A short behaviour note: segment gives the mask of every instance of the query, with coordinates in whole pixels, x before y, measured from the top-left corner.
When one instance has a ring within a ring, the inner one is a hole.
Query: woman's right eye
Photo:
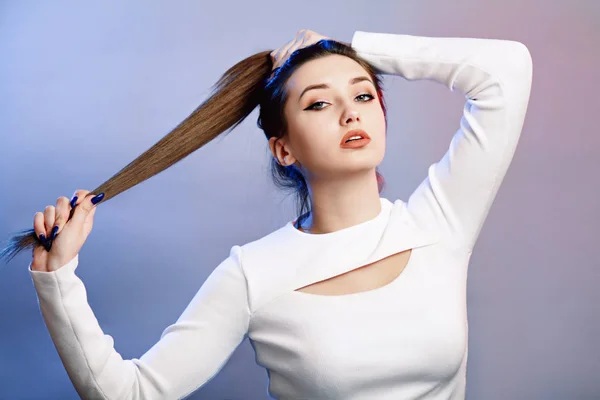
[[[323,101],[319,101],[312,104],[304,110],[320,110],[324,108],[324,107],[317,106],[320,104],[327,104],[327,103]]]

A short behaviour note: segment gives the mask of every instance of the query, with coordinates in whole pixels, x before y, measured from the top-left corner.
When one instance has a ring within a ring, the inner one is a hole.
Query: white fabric
[[[386,74],[395,74],[410,80],[431,79],[466,95],[461,122],[444,157],[429,168],[428,175],[407,201],[381,199],[381,214],[369,221],[330,234],[312,235],[297,230],[291,222],[260,240],[232,248],[230,255],[212,272],[176,323],[166,328],[159,341],[138,359],[125,360],[114,350],[112,337],[104,334],[87,302],[85,286],[77,276],[78,256],[62,268],[50,273],[30,271],[44,319],[69,376],[82,399],[173,399],[185,397],[211,379],[247,335],[256,353],[256,361],[269,372],[269,394],[276,399],[464,399],[468,335],[466,304],[467,268],[472,249],[515,150],[526,113],[532,78],[532,62],[527,48],[522,43],[500,40],[461,38],[439,38],[356,32],[351,44],[361,56]],[[407,249],[414,249],[407,267],[392,283],[371,291],[339,296],[322,296],[293,290],[348,271]]]

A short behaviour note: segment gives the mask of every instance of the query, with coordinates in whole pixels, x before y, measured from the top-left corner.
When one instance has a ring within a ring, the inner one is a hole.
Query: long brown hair
[[[95,194],[104,193],[104,202],[161,172],[189,155],[223,133],[228,133],[243,121],[256,107],[260,106],[258,125],[264,132],[267,138],[285,136],[286,126],[283,110],[287,95],[285,84],[294,71],[301,65],[311,60],[331,54],[339,54],[351,58],[360,64],[372,78],[375,84],[382,107],[385,112],[380,79],[376,70],[369,64],[360,58],[350,46],[330,40],[324,40],[294,52],[282,66],[273,72],[270,51],[264,51],[253,55],[239,62],[226,71],[213,87],[212,92],[209,97],[175,128],[154,145],[91,192]],[[293,166],[283,167],[272,157],[271,168],[274,181],[279,188],[292,189],[297,193],[298,214],[303,214],[300,219],[307,216],[310,208],[310,202],[307,185],[301,173]],[[8,262],[22,250],[42,245],[34,230],[29,228],[16,234],[8,241],[8,245],[0,251],[0,258],[5,258]],[[383,179],[377,170],[377,177],[380,193],[383,187]],[[69,220],[73,214],[73,208]]]

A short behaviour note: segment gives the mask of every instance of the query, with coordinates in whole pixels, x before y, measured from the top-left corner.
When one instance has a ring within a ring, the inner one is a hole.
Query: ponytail
[[[272,69],[270,51],[264,51],[242,60],[225,72],[215,85],[209,98],[205,101],[174,129],[154,145],[97,188],[91,191],[95,194],[104,193],[103,203],[113,197],[150,178],[180,161],[224,132],[228,133],[243,121],[260,103],[265,85]],[[23,250],[42,245],[34,230],[28,229],[18,233],[8,240],[8,245],[0,251],[0,259],[5,259],[6,263]],[[75,211],[72,208],[69,220]]]

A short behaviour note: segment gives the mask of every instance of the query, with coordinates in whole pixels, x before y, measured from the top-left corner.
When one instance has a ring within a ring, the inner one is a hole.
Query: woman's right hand
[[[46,272],[53,272],[66,264],[76,256],[85,242],[92,229],[96,205],[104,197],[103,193],[95,196],[87,190],[76,190],[71,204],[67,197],[59,197],[56,202],[56,206],[47,206],[43,212],[37,212],[34,217],[34,229],[37,236],[43,241],[40,235],[44,235],[46,241],[52,241],[50,251],[46,250],[45,246],[34,246],[31,270]],[[73,206],[75,208],[72,218],[68,219]]]

